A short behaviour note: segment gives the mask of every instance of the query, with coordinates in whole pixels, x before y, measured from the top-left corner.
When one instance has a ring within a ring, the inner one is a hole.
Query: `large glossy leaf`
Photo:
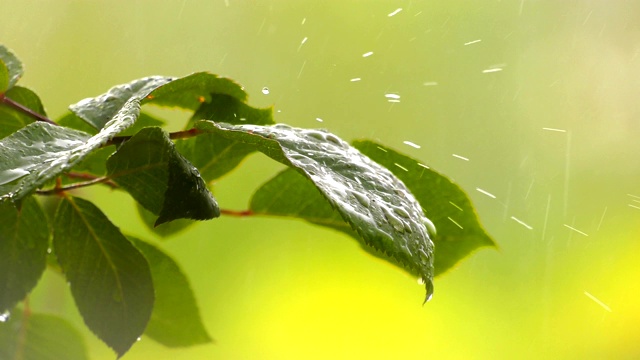
[[[354,142],[354,147],[375,161],[391,170],[397,177],[401,179],[422,205],[425,215],[434,223],[437,230],[437,234],[434,239],[436,251],[435,262],[435,275],[440,274],[454,266],[457,262],[479,247],[496,245],[481,225],[474,208],[468,196],[461,188],[446,177],[416,160],[375,142],[362,140]]]
[[[49,180],[72,168],[90,154],[104,145],[115,136],[133,125],[140,113],[140,100],[156,87],[168,82],[169,78],[156,77],[146,81],[143,85],[138,84],[140,88],[128,98],[121,107],[109,106],[102,109],[99,101],[95,99],[87,99],[74,106],[75,111],[83,114],[85,121],[97,123],[106,116],[112,116],[99,133],[91,137],[86,133],[41,122],[33,123],[0,141],[0,200],[7,198],[17,201],[35,190]],[[117,108],[115,115],[110,114]],[[100,98],[109,98],[105,95]],[[113,103],[120,102],[114,99]]]
[[[59,263],[69,283],[76,305],[88,327],[101,339],[121,356],[132,346],[143,332],[150,318],[154,302],[154,291],[150,269],[145,258],[122,234],[95,205],[85,200],[66,196],[61,201],[56,213],[53,229],[53,245]]]
[[[178,233],[195,224],[196,224],[196,221],[188,219],[178,219],[160,224],[156,225],[156,223],[158,216],[137,203],[136,207],[141,219],[148,229],[161,237],[168,237]]]
[[[4,103],[0,103],[0,138],[7,136],[30,123],[34,122],[36,120],[28,114],[17,110]],[[46,116],[46,114],[42,104],[38,96],[32,91],[30,89],[19,86],[14,86],[4,94],[5,96],[15,102],[39,114]]]
[[[176,219],[185,218],[200,220],[211,219],[220,215],[220,211],[216,202],[196,169],[176,151],[175,147],[165,132],[159,128],[152,127],[143,129],[121,146],[115,154],[108,159],[107,164],[108,175],[115,182],[125,189],[144,207],[155,214],[159,215],[156,225]]]
[[[11,89],[17,82],[23,74],[23,69],[22,64],[12,51],[3,45],[0,45],[0,60],[4,65],[6,69],[6,81],[4,86],[0,89],[0,93],[4,92],[8,89]]]
[[[145,331],[146,335],[166,346],[175,347],[189,346],[211,342],[212,341],[202,323],[194,295],[189,284],[188,280],[174,260],[168,255],[153,245],[133,237],[129,237],[133,244],[143,253],[149,264],[154,284],[156,302],[149,323]]]
[[[176,145],[179,151],[197,167],[205,180],[209,182],[222,176],[234,169],[248,155],[256,149],[236,140],[217,137],[215,134],[204,134],[196,137],[178,141]],[[213,94],[209,102],[202,104],[194,114],[190,122],[191,126],[197,120],[205,119],[217,122],[224,122],[232,124],[246,124],[269,125],[274,123],[271,108],[261,109],[250,107],[234,97],[227,95]]]
[[[49,244],[49,231],[47,219],[38,202],[30,196],[24,202],[19,210],[9,201],[0,202],[0,255],[2,259],[0,263],[0,313],[13,307],[29,293],[36,284],[45,269],[47,252]]]
[[[432,292],[433,262],[433,244],[428,235],[423,214],[420,205],[402,182],[395,177],[390,171],[374,162],[333,134],[324,131],[297,129],[282,124],[271,126],[217,124],[209,121],[201,121],[196,124],[198,129],[216,134],[223,138],[233,139],[252,146],[274,159],[292,167],[303,174],[320,192],[359,236],[362,244],[373,253],[400,266],[409,272],[420,276],[425,282],[428,299]]]
[[[155,76],[135,80],[129,83],[115,86],[108,90],[108,92],[97,97],[85,99],[75,104],[70,106],[70,110],[96,129],[101,129],[118,114],[127,107],[127,104],[136,103],[139,111],[140,102],[155,89],[170,82],[174,78]]]
[[[149,103],[162,106],[179,107],[191,110],[196,110],[203,103],[210,102],[214,94],[228,95],[243,102],[247,100],[247,94],[243,91],[242,87],[232,80],[206,72],[198,72],[175,80],[155,90],[144,99],[143,104]]]
[[[56,316],[44,314],[32,313],[25,316],[20,309],[16,309],[6,322],[0,322],[0,359],[7,360],[88,360],[86,349],[83,338],[75,328],[65,320]]]

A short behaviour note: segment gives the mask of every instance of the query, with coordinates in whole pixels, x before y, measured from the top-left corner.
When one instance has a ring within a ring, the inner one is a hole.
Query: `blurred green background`
[[[419,159],[455,180],[468,191],[485,226],[499,244],[499,250],[482,249],[460,263],[458,267],[436,279],[434,300],[422,307],[423,288],[402,272],[363,253],[352,239],[336,232],[285,219],[221,219],[203,223],[162,243],[190,277],[205,323],[216,344],[185,349],[167,349],[144,337],[124,359],[527,359],[636,359],[640,357],[640,146],[640,3],[617,1],[297,1],[289,0],[141,1],[1,0],[0,41],[14,50],[27,67],[22,83],[39,93],[51,117],[59,117],[70,103],[105,92],[110,86],[152,74],[181,76],[204,69],[242,82],[253,106],[275,106],[277,121],[301,127],[324,127],[349,140],[363,137],[376,139]],[[92,359],[113,359],[113,353],[85,329],[62,278],[48,271],[32,296],[32,310],[65,315],[86,335]],[[244,209],[254,188],[274,174],[280,166],[256,154],[237,171],[213,185],[223,208]],[[122,230],[147,239],[153,238],[137,218],[131,199],[123,193],[97,189],[86,191]],[[173,120],[171,127],[181,127],[186,114],[176,111],[152,110]],[[400,94],[400,102],[389,102],[386,93]],[[406,145],[403,140],[420,144],[420,150]],[[495,199],[475,190],[479,188],[495,195]]]

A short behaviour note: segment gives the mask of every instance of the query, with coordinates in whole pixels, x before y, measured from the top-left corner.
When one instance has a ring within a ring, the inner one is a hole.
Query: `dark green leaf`
[[[170,222],[163,223],[156,226],[155,224],[158,216],[146,209],[137,202],[137,209],[140,216],[144,224],[153,232],[158,235],[162,237],[168,237],[177,233],[183,230],[196,223],[194,220],[186,219],[177,219]]]
[[[21,309],[17,309],[11,315],[8,321],[0,324],[0,359],[7,360],[84,360],[88,359],[86,349],[83,338],[75,328],[65,320],[55,316],[44,314],[35,314],[23,315]]]
[[[419,204],[403,183],[388,170],[373,162],[333,134],[324,131],[297,129],[281,124],[269,127],[254,125],[235,126],[227,124],[218,124],[207,121],[201,121],[196,124],[198,129],[216,134],[224,138],[234,139],[252,146],[272,158],[296,169],[315,185],[320,192],[360,237],[362,245],[382,258],[389,260],[411,273],[420,276],[425,282],[428,299],[432,292],[433,262],[433,244],[428,235],[423,214]]]
[[[107,164],[108,175],[115,182],[125,189],[144,207],[155,214],[159,215],[156,225],[180,218],[186,218],[200,220],[210,219],[221,215],[218,206],[196,169],[176,151],[175,147],[166,133],[162,129],[152,127],[143,129],[122,145],[115,154],[108,159]]]
[[[3,63],[7,70],[7,76],[8,80],[6,82],[7,86],[0,88],[0,93],[12,88],[17,82],[23,74],[23,69],[22,64],[12,51],[0,44],[0,61]]]
[[[148,261],[153,279],[156,298],[154,309],[144,334],[166,346],[173,347],[182,347],[212,342],[201,321],[199,312],[193,292],[186,277],[173,259],[156,247],[139,239],[129,237],[133,244],[141,251]]]
[[[154,302],[154,292],[150,269],[145,258],[122,234],[94,204],[79,198],[65,197],[60,203],[54,220],[53,241],[54,249],[59,263],[68,281],[78,309],[88,327],[101,339],[121,356],[132,346],[143,332],[150,318]]]
[[[437,232],[434,240],[436,252],[435,263],[435,274],[440,275],[474,250],[483,246],[495,246],[494,242],[481,225],[471,201],[461,188],[446,177],[422,164],[418,161],[384,146],[371,141],[355,141],[354,146],[378,163],[388,168],[405,183],[421,204],[425,214],[435,225]]]
[[[74,112],[69,111],[57,120],[56,123],[63,126],[88,133],[92,135],[96,135],[99,131],[84,120],[76,115]]]
[[[29,115],[21,111],[19,111],[3,103],[0,103],[0,138],[7,136],[25,126],[35,121],[35,119]],[[22,105],[42,115],[46,116],[46,114],[42,104],[38,96],[32,91],[30,89],[19,86],[15,86],[6,92],[5,96],[13,101]]]
[[[196,137],[178,141],[176,145],[179,151],[197,167],[205,180],[209,182],[220,177],[234,169],[247,155],[256,150],[252,147],[231,139],[221,138],[213,134],[204,134]],[[230,95],[212,95],[210,102],[202,104],[195,113],[190,122],[191,126],[197,120],[204,119],[235,124],[248,123],[246,124],[268,125],[273,124],[272,109],[258,109],[248,106]]]
[[[19,211],[10,201],[0,202],[0,252],[2,259],[0,263],[0,313],[12,308],[30,292],[41,276],[46,266],[47,249],[49,245],[49,231],[47,219],[38,202],[34,198],[30,197],[25,199]]]
[[[0,141],[0,196],[0,200],[10,198],[14,201],[18,201],[48,181],[71,169],[91,153],[103,146],[115,136],[133,125],[139,115],[140,109],[140,100],[156,87],[165,83],[171,79],[156,77],[146,81],[144,85],[138,84],[139,89],[131,96],[97,135],[91,137],[86,133],[42,122],[33,123],[5,138]],[[85,115],[97,116],[94,120],[115,109],[113,103],[103,109],[100,102],[96,98],[84,100],[74,107]],[[104,94],[101,98],[108,102],[108,96]]]
[[[155,90],[143,101],[143,104],[150,103],[161,106],[178,107],[192,110],[196,110],[202,103],[210,102],[212,94],[222,94],[231,96],[243,102],[247,100],[247,95],[243,90],[241,86],[229,79],[205,72],[199,72],[175,80],[170,83]]]
[[[122,116],[123,111],[130,116],[135,112],[131,123],[132,125],[139,113],[140,102],[155,89],[174,80],[167,77],[154,76],[135,80],[129,83],[115,86],[110,89],[107,93],[93,98],[88,98],[70,106],[70,110],[93,127],[97,129],[102,129],[113,119],[118,115]],[[135,111],[132,107],[136,107]]]

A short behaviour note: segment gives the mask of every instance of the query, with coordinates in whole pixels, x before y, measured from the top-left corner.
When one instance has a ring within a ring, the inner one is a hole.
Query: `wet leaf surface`
[[[0,89],[0,93],[12,88],[17,82],[23,74],[23,68],[22,64],[12,51],[3,45],[0,45],[0,60],[4,65],[6,72],[4,84],[0,83],[0,85],[4,85]]]

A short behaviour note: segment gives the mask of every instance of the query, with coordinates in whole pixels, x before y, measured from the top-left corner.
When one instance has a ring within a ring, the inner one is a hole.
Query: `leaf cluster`
[[[0,358],[10,358],[47,348],[53,358],[82,359],[86,356],[81,342],[63,348],[55,344],[64,333],[68,342],[78,338],[64,319],[32,313],[25,302],[20,310],[16,307],[36,285],[47,265],[65,276],[78,309],[89,329],[122,357],[143,333],[166,346],[188,346],[212,341],[200,319],[196,301],[185,275],[159,244],[127,236],[91,201],[74,195],[73,189],[99,184],[127,192],[137,203],[141,219],[162,238],[194,224],[194,220],[208,220],[224,215],[290,217],[334,229],[354,238],[366,251],[389,262],[424,281],[428,300],[433,292],[433,277],[447,270],[474,249],[494,244],[481,226],[467,195],[456,184],[417,160],[370,140],[359,140],[350,144],[324,129],[302,129],[274,123],[272,109],[251,108],[243,88],[232,80],[201,71],[181,78],[153,76],[115,86],[103,94],[69,106],[70,111],[55,122],[48,119],[41,102],[33,91],[16,85],[23,72],[22,64],[11,51],[0,45],[0,257],[0,312],[11,311],[11,316],[0,317]],[[256,189],[245,212],[222,210],[210,190],[212,182],[235,169],[244,159],[257,151],[288,167]],[[162,128],[165,122],[142,111],[147,105],[180,108],[190,115],[182,131],[169,133]],[[53,219],[48,220],[37,197],[53,195],[59,200]]]

